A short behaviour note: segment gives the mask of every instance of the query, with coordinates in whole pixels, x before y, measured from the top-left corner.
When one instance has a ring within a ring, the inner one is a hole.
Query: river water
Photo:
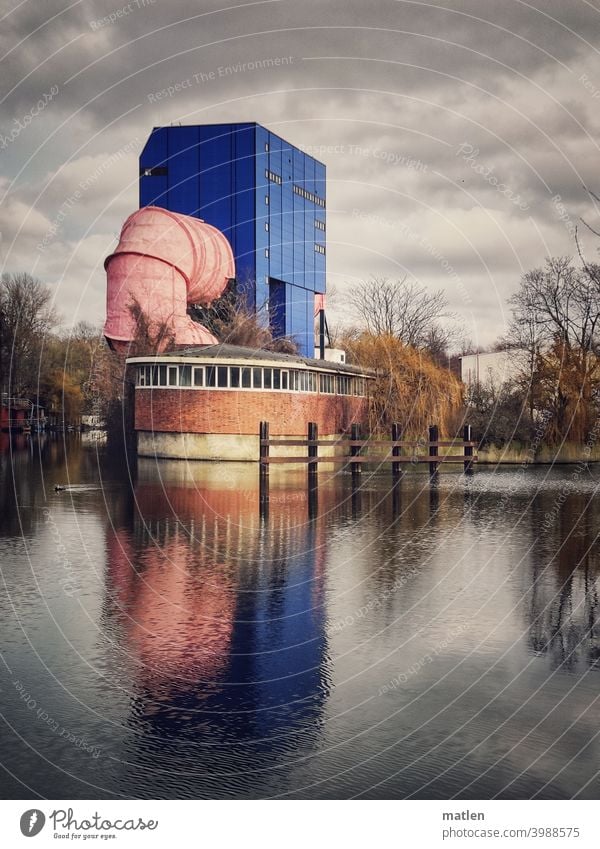
[[[353,493],[350,476],[321,474],[316,502],[308,498],[304,470],[272,473],[268,511],[260,512],[257,468],[247,465],[140,460],[135,468],[82,439],[2,437],[0,544],[3,585],[1,599],[2,798],[241,798],[274,797],[311,798],[598,798],[600,791],[600,672],[598,467],[479,468],[471,478],[444,472],[433,485],[425,474],[410,470],[393,492],[389,474],[362,475],[361,490]]]

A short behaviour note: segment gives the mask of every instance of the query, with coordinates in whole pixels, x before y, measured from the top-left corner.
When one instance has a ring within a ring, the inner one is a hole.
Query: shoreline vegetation
[[[600,463],[600,445],[595,445],[590,448],[579,443],[567,442],[559,446],[541,445],[534,454],[530,445],[522,444],[516,441],[502,446],[488,445],[478,450],[478,465],[513,465],[517,466],[530,465],[564,465],[593,464]]]

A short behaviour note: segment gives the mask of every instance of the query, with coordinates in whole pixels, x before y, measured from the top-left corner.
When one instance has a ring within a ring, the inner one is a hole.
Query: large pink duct
[[[147,206],[133,213],[124,223],[117,248],[105,261],[107,276],[107,316],[103,332],[113,349],[126,350],[136,335],[136,320],[131,308],[137,301],[150,323],[150,330],[168,329],[167,338],[157,347],[164,348],[171,334],[177,346],[214,344],[218,341],[209,331],[191,319],[186,311],[189,304],[208,305],[223,292],[229,279],[235,276],[234,258],[228,239],[216,228],[193,217],[168,211],[159,207]]]

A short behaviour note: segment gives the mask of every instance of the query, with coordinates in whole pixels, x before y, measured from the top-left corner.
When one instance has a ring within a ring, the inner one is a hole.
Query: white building
[[[469,387],[478,384],[484,387],[500,388],[504,383],[513,383],[520,374],[528,369],[528,352],[523,349],[512,349],[494,352],[469,354],[461,357],[461,379]]]
[[[333,348],[326,346],[324,350],[324,357],[325,361],[346,364],[346,353],[343,349]],[[316,347],[314,350],[314,358],[317,359],[320,357],[320,348]]]

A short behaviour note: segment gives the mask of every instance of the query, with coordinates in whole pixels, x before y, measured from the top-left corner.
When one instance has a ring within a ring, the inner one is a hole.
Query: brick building
[[[154,356],[128,358],[128,365],[135,369],[135,428],[138,434],[138,455],[191,459],[259,460],[259,426],[261,421],[269,421],[272,436],[296,438],[306,436],[308,421],[317,422],[320,439],[332,438],[332,449],[338,435],[348,432],[352,423],[364,423],[367,412],[367,385],[372,376],[363,370],[349,365],[227,345],[216,345],[166,353]],[[291,456],[302,454],[302,449],[295,446],[287,451],[280,449],[278,453]]]

